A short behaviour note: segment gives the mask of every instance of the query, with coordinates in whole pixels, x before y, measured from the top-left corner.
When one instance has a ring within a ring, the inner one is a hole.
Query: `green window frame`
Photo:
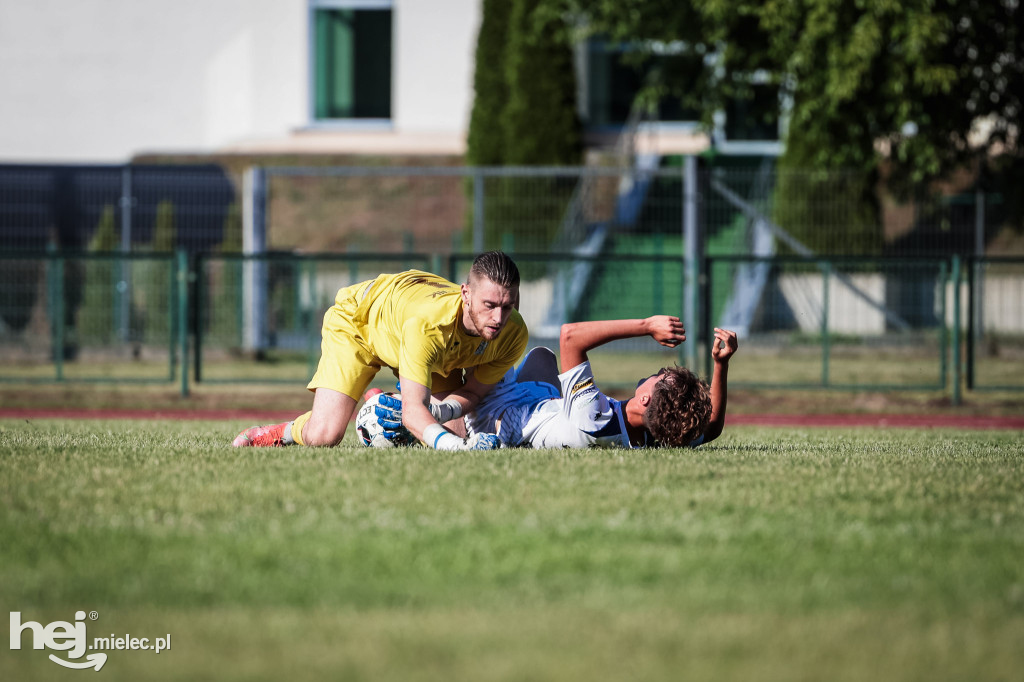
[[[315,121],[348,120],[390,120],[392,115],[392,38],[393,12],[390,0],[311,0],[312,116]]]

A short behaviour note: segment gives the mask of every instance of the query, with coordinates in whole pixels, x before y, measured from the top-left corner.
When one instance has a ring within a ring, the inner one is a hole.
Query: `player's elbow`
[[[560,350],[564,351],[575,343],[577,331],[577,325],[574,323],[566,323],[561,326],[559,340]]]
[[[702,444],[706,444],[716,439],[721,435],[724,429],[724,421],[722,422],[714,422],[710,423],[704,433],[704,438]]]

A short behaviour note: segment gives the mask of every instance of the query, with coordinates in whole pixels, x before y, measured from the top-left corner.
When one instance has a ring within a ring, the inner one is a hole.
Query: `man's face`
[[[498,337],[513,309],[518,308],[519,288],[508,289],[493,282],[485,277],[479,277],[462,286],[463,310],[463,325],[470,335],[482,337],[486,340],[492,340]]]

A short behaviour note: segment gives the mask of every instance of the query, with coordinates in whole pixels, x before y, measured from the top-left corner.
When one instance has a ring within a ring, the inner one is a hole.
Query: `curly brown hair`
[[[661,372],[661,378],[654,386],[649,406],[643,415],[644,425],[660,446],[675,447],[685,446],[700,436],[707,427],[711,414],[710,390],[707,384],[685,367],[665,367]]]

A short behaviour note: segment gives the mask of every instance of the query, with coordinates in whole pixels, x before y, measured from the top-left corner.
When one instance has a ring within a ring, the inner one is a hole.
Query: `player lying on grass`
[[[377,372],[386,365],[400,378],[401,394],[406,406],[402,424],[411,436],[437,449],[490,449],[499,446],[493,435],[476,434],[467,439],[443,427],[443,423],[461,433],[465,431],[460,416],[472,410],[523,354],[528,340],[528,330],[518,311],[520,274],[514,262],[503,252],[487,252],[475,258],[466,282],[461,287],[433,274],[412,270],[397,274],[388,274],[338,290],[335,304],[325,314],[322,335],[322,355],[316,373],[306,388],[314,392],[313,409],[291,422],[247,429],[233,440],[234,446],[278,446],[290,444],[332,446],[341,442],[358,401]],[[476,370],[463,377],[465,367]],[[441,401],[430,403],[432,394]]]
[[[739,346],[735,332],[716,328],[712,348],[714,371],[710,388],[684,367],[667,367],[639,382],[632,398],[619,402],[598,390],[586,352],[613,340],[649,335],[664,346],[675,347],[686,338],[678,317],[654,316],[646,319],[585,322],[563,325],[560,337],[561,358],[566,371],[559,375],[554,353],[546,348],[533,349],[520,366],[512,369],[466,419],[468,433],[496,433],[503,445],[542,448],[571,447],[605,447],[694,446],[714,440],[722,433],[726,415],[728,362]],[[402,407],[399,399],[383,395],[375,416],[383,423],[398,427],[397,413]]]

